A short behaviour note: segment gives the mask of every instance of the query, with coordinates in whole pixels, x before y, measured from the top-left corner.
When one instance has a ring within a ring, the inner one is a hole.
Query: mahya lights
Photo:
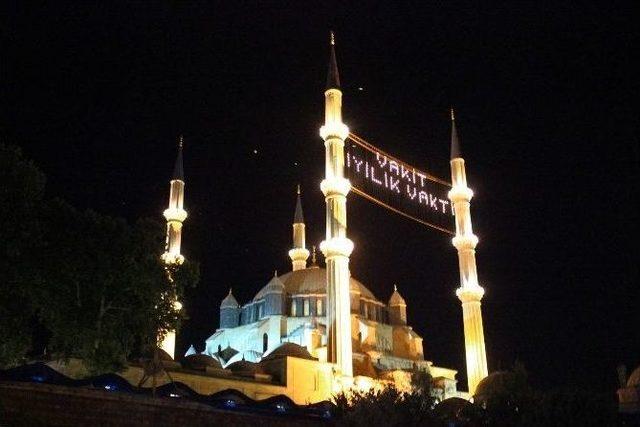
[[[451,113],[452,128],[451,137],[451,166],[452,188],[449,194],[455,213],[456,234],[452,242],[458,253],[461,285],[455,292],[462,304],[463,314],[466,359],[469,394],[473,395],[478,384],[488,373],[480,302],[484,294],[484,290],[478,283],[475,255],[475,248],[479,239],[473,234],[470,211],[470,201],[473,196],[473,192],[467,185],[465,163],[460,150],[460,144],[456,130],[454,113],[452,108]]]
[[[356,178],[356,182],[364,182],[371,183],[396,195],[407,201],[421,205],[434,212],[453,216],[453,210],[449,208],[450,202],[445,197],[443,185],[435,186],[433,181],[427,178],[427,175],[394,160],[390,160],[387,156],[369,148],[358,146],[351,146],[347,151],[345,158],[349,177]],[[364,154],[354,154],[356,147],[365,150]],[[375,161],[371,162],[367,158],[375,154]]]
[[[166,266],[179,265],[184,262],[184,256],[180,253],[181,245],[181,234],[183,222],[187,217],[187,212],[183,209],[184,199],[184,190],[185,184],[184,180],[183,157],[183,136],[180,135],[178,145],[178,152],[170,185],[170,190],[169,205],[163,214],[167,222],[167,227],[165,247],[165,251],[161,257]],[[168,331],[158,345],[173,358],[175,353],[175,342],[176,336],[175,331]],[[169,293],[174,300],[173,305],[174,310],[179,311],[182,309],[182,303],[175,298],[175,294],[172,289]],[[167,269],[169,282],[172,284],[173,281]]]

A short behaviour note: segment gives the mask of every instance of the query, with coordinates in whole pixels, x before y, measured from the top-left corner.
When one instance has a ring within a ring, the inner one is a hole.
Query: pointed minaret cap
[[[294,215],[294,223],[304,223],[304,219],[302,207],[301,202],[301,196],[300,185],[298,185],[297,188],[297,197],[295,210]]]
[[[175,164],[172,178],[175,180],[179,180],[184,181],[183,157],[183,136],[180,134],[178,144],[178,152]]]
[[[185,357],[191,356],[192,355],[196,355],[197,353],[196,349],[195,348],[192,343],[186,352],[184,356]]]
[[[451,132],[451,148],[450,159],[462,158],[462,155],[460,147],[460,143],[456,127],[455,120],[455,116],[453,108],[451,108],[451,125],[452,123]]]
[[[235,308],[239,307],[239,305],[232,293],[232,289],[230,288],[228,295],[224,298],[221,304],[221,308],[226,308],[230,307]]]
[[[394,291],[391,296],[389,300],[389,306],[405,305],[406,307],[406,303],[404,299],[399,293],[397,289],[397,287],[394,283]]]
[[[328,73],[327,78],[327,82],[326,89],[340,89],[340,82],[335,51],[335,36],[332,30],[330,33],[330,60]]]

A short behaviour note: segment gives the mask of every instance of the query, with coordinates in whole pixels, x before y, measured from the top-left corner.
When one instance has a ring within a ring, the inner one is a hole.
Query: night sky
[[[231,286],[240,303],[248,301],[277,271],[287,272],[296,184],[302,185],[308,245],[320,243],[324,234],[324,200],[318,186],[324,172],[324,145],[317,132],[323,121],[323,96],[328,58],[328,30],[335,29],[343,92],[344,119],[353,132],[402,159],[448,180],[449,106],[454,105],[471,189],[473,226],[480,239],[477,255],[480,283],[486,288],[483,315],[490,370],[505,369],[522,360],[537,387],[575,386],[612,391],[617,387],[616,364],[625,362],[630,370],[640,363],[638,221],[639,156],[637,118],[637,74],[631,80],[632,42],[637,46],[630,4],[599,8],[592,2],[554,2],[551,8],[537,2],[498,2],[484,6],[438,2],[397,6],[369,3],[348,6],[314,2],[221,4],[141,2],[54,2],[32,7],[16,2],[1,12],[0,135],[4,141],[17,144],[47,173],[49,195],[63,197],[75,205],[134,220],[145,215],[163,219],[179,133],[185,135],[186,219],[182,253],[201,264],[202,280],[184,302],[190,317],[179,339],[178,355],[193,342],[199,350],[218,325],[218,305]],[[466,389],[461,307],[453,292],[458,285],[457,257],[448,237],[350,194],[348,202],[349,235],[356,245],[351,260],[352,273],[385,302],[396,284],[407,301],[409,322],[424,338],[425,356],[438,365],[460,369],[460,387]]]

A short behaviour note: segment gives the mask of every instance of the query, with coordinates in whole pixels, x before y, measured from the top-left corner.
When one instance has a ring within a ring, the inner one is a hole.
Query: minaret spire
[[[343,377],[349,378],[353,377],[351,329],[350,287],[349,257],[353,249],[353,242],[347,238],[347,195],[352,187],[349,180],[344,178],[344,145],[350,129],[342,122],[342,97],[335,51],[335,38],[332,32],[330,40],[330,58],[325,95],[325,123],[320,130],[320,135],[323,139],[326,153],[325,158],[325,177],[320,186],[325,197],[326,205],[326,231],[325,240],[319,246],[325,257],[327,276],[327,297],[328,301],[327,312],[327,361],[335,364],[338,371]]]
[[[174,179],[180,180],[184,182],[183,154],[183,135],[180,135],[178,142],[178,151],[172,177]]]
[[[180,254],[181,244],[181,233],[182,225],[187,216],[187,212],[183,209],[184,199],[184,190],[185,184],[184,180],[183,157],[183,138],[181,134],[178,141],[178,151],[172,177],[170,181],[170,191],[169,206],[163,213],[167,222],[167,229],[165,251],[162,257],[165,264],[182,264],[184,257]]]
[[[455,109],[451,108],[451,127],[452,125],[451,132],[451,152],[450,159],[461,158],[462,155],[460,147],[460,143],[456,127],[454,110]]]
[[[300,185],[297,185],[297,191],[296,204],[294,213],[293,228],[293,247],[289,252],[289,256],[292,261],[292,270],[295,271],[307,268],[306,262],[309,256],[309,252],[306,248],[305,243],[305,226],[301,200],[301,196]]]
[[[448,195],[455,211],[456,236],[452,239],[453,246],[457,249],[461,282],[456,294],[462,303],[468,384],[470,396],[473,395],[478,384],[488,373],[480,302],[484,294],[484,289],[478,284],[475,250],[478,239],[473,233],[470,210],[470,201],[473,196],[473,192],[467,185],[465,166],[464,160],[461,156],[458,137],[455,126],[455,119],[452,109],[451,154],[451,164],[452,188]]]
[[[172,176],[170,183],[170,194],[168,207],[163,214],[166,219],[167,223],[165,250],[161,257],[163,261],[168,267],[174,265],[181,265],[184,261],[184,257],[181,253],[181,234],[183,222],[187,217],[187,213],[184,209],[184,190],[185,184],[184,180],[183,157],[183,137],[181,134],[178,140],[178,151]],[[175,351],[175,344],[176,332],[173,330],[167,332],[159,345],[164,350],[173,358]],[[175,300],[172,305],[176,311],[180,310],[182,306],[181,301]],[[169,280],[172,280],[169,275]]]
[[[328,72],[327,77],[327,84],[326,89],[340,89],[340,82],[338,69],[335,51],[335,36],[332,30],[330,33],[330,59]]]

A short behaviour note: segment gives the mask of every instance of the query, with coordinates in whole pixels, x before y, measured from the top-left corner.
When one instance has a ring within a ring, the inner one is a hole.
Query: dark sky
[[[202,350],[204,339],[218,327],[218,304],[231,286],[241,303],[249,300],[276,270],[288,271],[295,184],[302,184],[309,243],[319,243],[324,233],[324,202],[318,186],[323,173],[324,147],[317,131],[323,120],[323,93],[328,57],[328,29],[335,29],[344,97],[344,120],[355,133],[414,165],[448,179],[449,105],[456,107],[469,181],[476,194],[471,206],[475,230],[480,239],[477,256],[481,284],[487,289],[482,308],[490,370],[507,368],[520,359],[530,371],[534,384],[546,387],[569,385],[612,391],[616,386],[616,364],[640,364],[638,245],[638,183],[637,72],[631,80],[632,44],[638,45],[630,5],[598,7],[592,2],[502,2],[490,3],[421,2],[391,7],[390,2],[343,5],[316,2],[256,3],[138,2],[53,2],[37,6],[13,5],[1,13],[0,129],[5,140],[19,144],[48,174],[48,194],[61,196],[76,205],[133,220],[144,215],[159,218],[166,204],[178,133],[185,135],[186,208],[190,215],[184,227],[183,253],[202,264],[202,281],[185,302],[190,316],[180,340],[178,353],[192,343]],[[466,388],[461,308],[453,292],[458,284],[457,258],[448,236],[384,210],[352,194],[348,201],[349,234],[356,244],[351,271],[381,299],[387,300],[395,282],[408,302],[409,322],[424,339],[426,357],[439,365],[460,369],[461,388]]]

